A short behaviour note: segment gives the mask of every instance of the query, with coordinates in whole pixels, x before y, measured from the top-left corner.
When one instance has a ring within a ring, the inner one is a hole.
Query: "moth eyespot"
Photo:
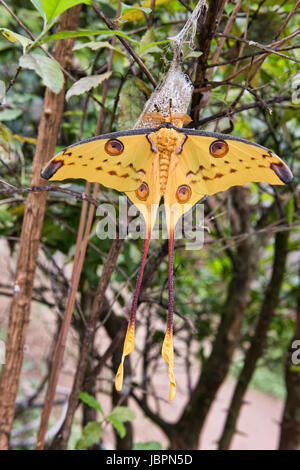
[[[191,195],[192,192],[190,187],[187,185],[182,185],[180,186],[179,186],[176,192],[176,197],[179,203],[185,203],[190,199]]]
[[[136,191],[136,194],[139,199],[143,201],[144,201],[148,198],[149,194],[149,188],[147,184],[148,183],[143,182]]]
[[[213,142],[212,142],[209,148],[209,150],[210,154],[214,157],[222,157],[226,155],[229,149],[227,142],[226,142],[222,140],[217,140]]]
[[[124,148],[124,146],[122,142],[116,139],[109,139],[105,144],[105,151],[110,155],[114,156],[119,155],[123,152]]]

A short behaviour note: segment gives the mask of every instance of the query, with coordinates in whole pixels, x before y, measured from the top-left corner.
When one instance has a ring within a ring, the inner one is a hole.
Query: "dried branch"
[[[94,198],[90,196],[85,192],[82,192],[71,190],[70,189],[55,185],[47,185],[49,186],[41,185],[42,186],[36,185],[20,188],[13,187],[9,187],[6,189],[0,189],[0,195],[13,194],[33,193],[38,192],[56,192],[60,193],[67,194],[76,198],[77,200],[86,201],[96,207],[98,207],[102,204]],[[5,184],[5,182],[1,182]]]
[[[220,112],[208,117],[192,123],[189,127],[194,127],[196,128],[213,121],[222,117],[227,117],[228,115],[228,111],[226,110],[221,112]],[[234,114],[259,107],[263,106],[262,105],[261,101],[258,101],[258,102],[246,104],[234,109],[235,110],[230,111],[230,114]],[[285,101],[291,101],[292,96],[290,95],[286,95],[288,96],[276,97],[265,100],[265,103],[268,104],[277,103],[281,103]]]
[[[10,308],[9,323],[7,337],[6,363],[3,365],[0,383],[0,448],[6,450],[9,446],[9,437],[13,421],[16,400],[23,356],[22,352],[25,342],[27,327],[30,315],[30,306],[32,295],[34,276],[46,202],[46,192],[41,194],[30,193],[27,198],[26,209],[24,214],[15,281],[14,297]],[[58,95],[47,89],[46,90],[43,110],[40,123],[36,150],[33,162],[31,181],[32,187],[41,183],[40,172],[46,161],[50,159],[54,152],[58,131],[63,109],[65,86]],[[70,39],[63,41],[57,41],[54,50],[54,55],[57,61],[67,68],[70,66],[74,39]],[[80,5],[60,16],[60,28],[65,29],[76,29],[79,19]]]
[[[249,46],[258,48],[268,52],[279,56],[291,61],[298,63],[300,63],[300,60],[299,60],[294,57],[288,56],[284,54],[269,46],[264,45],[252,40],[247,40],[238,36],[226,33],[216,33],[217,36],[234,39],[237,41],[243,42],[245,44]]]
[[[121,36],[116,36],[119,41],[125,48],[133,58],[139,66],[141,70],[147,77],[154,87],[158,86],[157,85],[156,81],[142,60],[134,50],[125,38]],[[114,30],[115,26],[104,14],[95,3],[94,0],[92,6],[94,10],[102,20],[103,20],[110,30]]]
[[[219,449],[224,450],[229,449],[233,436],[236,431],[237,421],[242,407],[245,394],[255,369],[258,359],[261,357],[269,326],[278,305],[280,292],[285,272],[285,266],[287,255],[287,247],[289,235],[289,231],[283,231],[276,234],[275,240],[273,269],[272,270],[272,275],[265,293],[264,301],[261,308],[255,330],[251,339],[250,346],[245,356],[243,368],[239,375],[229,407],[227,417],[219,443]]]

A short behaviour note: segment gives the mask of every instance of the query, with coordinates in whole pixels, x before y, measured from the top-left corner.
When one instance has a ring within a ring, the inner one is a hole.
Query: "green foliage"
[[[104,415],[104,413],[100,404],[92,395],[90,395],[86,392],[80,392],[79,397],[81,400],[83,402],[89,406],[92,407],[97,410],[100,411],[101,414]]]
[[[106,420],[110,421],[119,434],[121,438],[125,436],[126,432],[126,431],[125,427],[123,423],[130,421],[132,421],[135,417],[135,415],[133,411],[127,407],[123,406],[119,406],[115,407],[110,415],[106,416]]]
[[[76,445],[76,450],[83,450],[87,449],[91,447],[98,442],[101,437],[102,433],[102,424],[98,422],[92,421],[90,421],[83,429],[81,437],[77,442]]]
[[[120,130],[125,129],[129,127],[133,127],[139,116],[142,110],[145,103],[145,95],[144,90],[141,89],[141,80],[131,77],[123,87],[121,92],[120,97],[119,103],[120,109],[118,117],[118,126]]]
[[[21,57],[19,61],[20,66],[25,69],[30,69],[35,71],[42,79],[43,84],[49,88],[56,93],[59,93],[62,88],[64,81],[64,77],[59,65],[56,61],[53,60],[39,54],[32,54],[26,54]]]
[[[111,423],[116,431],[118,432],[121,438],[125,436],[126,429],[123,423],[131,421],[135,418],[135,413],[129,408],[125,406],[116,406],[109,415],[105,415],[103,410],[100,404],[94,397],[89,394],[85,392],[80,392],[79,398],[87,405],[95,409],[101,413],[103,417],[103,421],[107,421]],[[79,450],[81,450],[89,447],[98,441],[101,435],[102,423],[93,422],[93,426],[87,429],[87,425],[83,430],[81,438],[77,441],[76,448]],[[96,426],[97,423],[100,426]],[[92,444],[90,442],[93,440]],[[80,446],[80,449],[77,447]]]
[[[32,44],[34,42],[33,41],[26,37],[22,35],[16,33],[6,28],[1,28],[0,30],[3,36],[11,42],[14,43],[14,42],[19,41],[23,48],[23,53],[25,53],[26,49],[27,46]]]
[[[13,228],[16,217],[13,215],[11,213],[9,206],[5,204],[0,206],[0,227],[2,234],[9,233],[12,228]]]
[[[33,3],[38,9],[42,15],[42,11],[41,7],[42,5],[48,23],[51,23],[55,18],[68,9],[72,7],[81,3],[87,4],[91,6],[92,0],[41,0],[35,0]]]
[[[68,91],[66,95],[66,100],[68,101],[72,96],[77,95],[81,95],[92,89],[96,87],[111,76],[111,72],[107,72],[99,75],[91,75],[87,77],[82,78],[78,81],[74,83],[70,89]]]
[[[139,442],[134,444],[133,449],[134,450],[162,450],[162,446],[159,442],[155,441],[149,441],[147,442]]]
[[[75,31],[61,31],[52,35],[47,36],[40,41],[40,45],[41,44],[51,41],[54,41],[59,39],[74,38],[97,36],[105,35],[106,36],[118,36],[126,38],[129,41],[138,44],[138,43],[121,31],[115,30],[80,30]]]
[[[123,2],[121,4],[121,17],[122,17],[128,13],[138,12],[142,12],[148,14],[152,12],[151,8],[150,8],[135,6],[128,5]],[[130,19],[130,15],[128,15],[127,18],[129,17]]]

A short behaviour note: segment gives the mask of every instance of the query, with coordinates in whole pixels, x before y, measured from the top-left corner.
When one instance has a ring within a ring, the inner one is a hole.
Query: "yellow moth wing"
[[[276,155],[268,150],[260,146],[224,136],[224,140],[217,137],[211,137],[200,135],[187,135],[187,139],[183,146],[180,156],[180,164],[192,188],[200,194],[204,194],[211,195],[218,192],[223,191],[233,186],[242,185],[248,182],[264,182],[272,184],[282,185],[292,180],[292,175],[285,163]],[[227,152],[222,156],[213,156],[210,152],[211,146],[219,140],[225,142],[228,147]]]
[[[146,173],[145,167],[147,163],[151,162],[154,155],[145,135],[130,135],[122,136],[110,134],[111,138],[95,138],[80,142],[67,148],[55,156],[42,171],[42,176],[52,181],[63,180],[68,178],[83,179],[87,181],[100,183],[107,187],[121,191],[132,191],[137,189],[143,180]],[[119,154],[115,155],[109,154],[106,149],[107,143],[112,140],[117,140],[122,150]]]
[[[155,223],[156,216],[161,197],[158,174],[159,174],[159,159],[158,154],[153,153],[150,159],[145,159],[144,166],[145,170],[145,174],[142,175],[142,182],[140,187],[145,184],[148,188],[148,193],[147,197],[143,200],[139,195],[140,193],[139,189],[134,191],[124,191],[126,195],[129,199],[137,208],[143,216],[145,221],[146,226],[151,232]]]
[[[198,191],[192,190],[188,177],[186,175],[186,170],[180,162],[181,158],[181,155],[173,155],[170,165],[170,178],[169,176],[164,196],[164,200],[166,215],[166,221],[169,233],[174,229],[179,218],[186,213],[206,195],[203,191],[201,194],[201,185],[196,186]],[[178,189],[184,186],[191,188],[190,196],[186,203],[181,203],[179,202],[177,193]]]

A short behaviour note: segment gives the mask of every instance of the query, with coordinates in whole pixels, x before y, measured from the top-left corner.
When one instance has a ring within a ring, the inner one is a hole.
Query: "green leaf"
[[[120,48],[114,47],[107,41],[88,41],[90,42],[76,44],[73,48],[74,52],[76,50],[80,50],[84,48],[91,48],[89,49],[96,51],[105,48],[116,51],[119,54],[123,56],[127,57],[126,55]]]
[[[129,13],[129,15],[127,15],[127,19],[131,18],[130,17],[130,13],[133,11],[140,11],[145,13],[146,14],[150,14],[152,10],[150,9],[152,8],[142,7],[141,7],[137,5],[133,6],[125,4],[126,3],[121,3],[121,16],[122,18],[124,14],[125,15]]]
[[[134,77],[134,81],[138,88],[148,97],[150,97],[151,93],[151,89],[144,81],[137,77]]]
[[[102,424],[98,422],[94,421],[90,421],[84,428],[82,432],[81,438],[77,441],[76,446],[75,445],[76,450],[83,450],[87,449],[93,445],[97,442],[98,442],[102,434]]]
[[[135,413],[129,408],[125,406],[117,406],[112,410],[111,414],[106,417],[106,419],[110,420],[112,417],[122,422],[130,421],[134,419],[135,417]]]
[[[12,139],[12,134],[10,130],[3,124],[0,121],[0,139],[6,143],[10,143]]]
[[[19,65],[23,68],[33,70],[41,77],[43,84],[52,90],[53,92],[58,93],[60,92],[63,86],[64,82],[64,77],[59,65],[56,61],[42,55],[38,54],[34,54],[30,53],[22,56],[19,60]]]
[[[185,56],[185,58],[189,58],[196,57],[197,58],[203,54],[203,52],[199,51],[193,51],[189,53]]]
[[[31,2],[39,12],[43,19],[46,20],[46,15],[43,7],[42,2],[41,0],[31,0]]]
[[[114,30],[79,30],[75,31],[61,31],[45,38],[38,44],[42,44],[49,41],[67,38],[74,38],[94,36],[103,35],[114,35],[123,37],[129,41],[134,43],[135,45],[139,45],[139,41],[134,41],[131,37],[120,31]]]
[[[1,230],[12,228],[14,226],[15,218],[10,212],[9,206],[6,204],[0,206],[0,226]]]
[[[142,11],[148,14],[152,12],[151,8],[139,6],[137,5],[129,5],[122,2],[121,5],[121,14],[123,14],[127,12],[128,11],[133,10],[137,10]]]
[[[152,46],[154,47],[150,47],[145,50],[143,50],[140,54],[141,57],[143,57],[149,54],[158,53],[158,54],[162,54],[163,52],[163,50],[157,46]]]
[[[119,434],[122,439],[126,434],[126,429],[123,423],[117,420],[118,419],[110,419],[110,420],[113,426]]]
[[[83,48],[87,47],[93,50],[98,50],[102,48],[107,48],[111,50],[115,50],[115,48],[107,41],[93,41],[89,42],[77,44],[73,47],[73,50],[79,50]]]
[[[125,129],[132,128],[137,120],[144,106],[145,102],[145,90],[142,90],[141,80],[137,82],[136,78],[133,77],[128,79],[122,89],[119,102],[118,127],[120,130]]]
[[[6,109],[2,111],[0,111],[0,121],[9,121],[14,120],[20,116],[24,112],[20,109]]]
[[[66,95],[66,100],[68,101],[72,96],[76,95],[80,95],[86,92],[102,83],[102,82],[110,77],[112,72],[107,72],[100,75],[89,75],[91,76],[81,78],[81,79],[74,83],[68,91]]]
[[[150,0],[145,0],[147,1],[142,2],[141,6],[137,3],[136,2],[133,6],[124,4],[124,8],[122,11],[121,22],[130,21],[135,21],[143,18],[143,12],[147,14],[151,12],[151,7],[150,9],[151,4]],[[156,0],[155,5],[157,6],[166,3],[171,4],[170,0]]]
[[[0,31],[4,37],[13,43],[18,41],[19,42],[20,42],[23,48],[23,53],[25,53],[25,50],[28,45],[33,43],[34,42],[30,39],[22,35],[16,33],[6,28],[0,28]]]
[[[162,445],[157,441],[150,441],[142,443],[142,442],[135,443],[133,447],[133,450],[162,450]]]
[[[125,437],[126,432],[125,428],[123,424],[125,422],[133,420],[135,418],[135,414],[132,410],[127,407],[121,406],[119,406],[114,408],[111,414],[106,417],[106,420],[110,421],[114,427],[118,432],[119,433],[121,438]]]
[[[91,395],[86,392],[80,392],[79,397],[84,403],[91,407],[97,409],[103,416],[104,414],[103,410],[99,402]]]
[[[81,3],[88,4],[86,5],[91,5],[92,1],[93,0],[41,0],[43,8],[45,12],[48,23],[52,22],[54,18],[70,8]]]
[[[166,44],[170,42],[170,39],[166,39],[166,40],[157,41],[153,42],[151,42],[145,45],[140,48],[139,53],[141,53],[146,50],[150,48],[157,48],[155,47],[162,44]],[[159,47],[158,50],[160,50]]]

